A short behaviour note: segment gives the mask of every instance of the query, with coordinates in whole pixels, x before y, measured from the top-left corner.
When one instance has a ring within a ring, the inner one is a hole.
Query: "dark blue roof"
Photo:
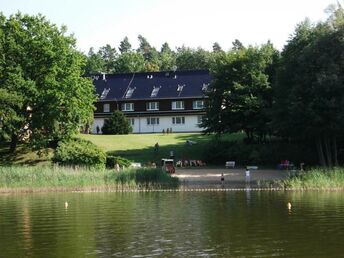
[[[207,70],[199,70],[195,71],[158,72],[114,74],[105,74],[105,80],[103,80],[104,76],[100,75],[93,76],[93,83],[96,87],[96,91],[101,101],[108,100],[121,100],[156,99],[161,99],[172,98],[176,99],[181,98],[195,98],[204,97],[203,88],[204,90],[204,85],[208,85],[211,81],[211,76]],[[156,96],[151,96],[153,89],[159,86],[159,90]],[[129,89],[135,89],[130,97],[126,98],[126,94]],[[178,92],[178,87],[183,89]]]

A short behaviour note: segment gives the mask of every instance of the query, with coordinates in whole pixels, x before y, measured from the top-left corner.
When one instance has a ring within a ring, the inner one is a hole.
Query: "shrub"
[[[274,166],[282,160],[288,159],[296,165],[302,162],[309,164],[317,164],[317,157],[316,150],[311,146],[295,144],[296,143],[287,143],[279,141],[275,141],[265,144],[248,144],[243,142],[220,140],[216,139],[208,143],[203,154],[203,160],[210,164],[224,164],[226,161],[233,160],[240,165],[261,165]]]
[[[110,118],[106,119],[105,118],[104,124],[102,128],[102,133],[105,134],[128,134],[132,132],[132,128],[129,123],[129,122],[125,116],[122,112],[116,110]]]
[[[104,152],[95,145],[89,141],[81,139],[76,138],[66,141],[60,142],[56,150],[52,159],[54,163],[57,163],[61,165],[76,166],[83,166],[101,168],[105,167],[106,156]]]
[[[109,168],[114,168],[114,167],[116,163],[120,165],[120,166],[129,167],[131,165],[131,161],[125,158],[118,156],[107,155],[106,158],[106,167]]]

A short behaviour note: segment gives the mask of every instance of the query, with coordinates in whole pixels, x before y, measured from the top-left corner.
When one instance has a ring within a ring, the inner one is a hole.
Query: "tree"
[[[176,64],[179,70],[190,70],[205,69],[209,69],[211,65],[212,61],[213,62],[211,53],[201,48],[196,49],[189,48],[184,46],[182,47],[177,49],[176,62]]]
[[[217,42],[216,41],[213,45],[213,52],[219,52],[223,51],[219,43]]]
[[[93,48],[91,47],[88,53],[87,57],[87,61],[85,67],[85,74],[87,75],[96,74],[102,72],[103,70],[104,72],[105,62],[102,56],[99,52],[97,53],[95,53]]]
[[[123,113],[117,110],[112,114],[111,118],[105,119],[104,124],[102,128],[102,133],[105,134],[128,134],[132,132],[132,128],[129,123],[129,122]]]
[[[106,73],[111,73],[115,72],[115,65],[117,54],[117,53],[116,49],[111,47],[112,46],[108,44],[100,48],[99,53],[104,63],[103,68],[104,69],[100,71]]]
[[[139,53],[133,52],[127,52],[122,54],[117,58],[115,68],[117,73],[124,73],[141,72],[145,71],[145,61],[143,55]]]
[[[150,72],[159,71],[160,69],[160,65],[159,54],[157,50],[149,44],[149,43],[146,38],[141,35],[138,36],[139,43],[139,47],[137,51],[137,52],[142,54],[144,58],[145,62],[145,71]]]
[[[237,39],[236,38],[234,42],[232,42],[233,48],[232,46],[232,50],[233,50],[237,51],[245,48],[241,41],[240,41]]]
[[[328,166],[338,165],[337,153],[339,148],[337,140],[343,137],[344,121],[344,61],[342,57],[344,50],[344,28],[343,9],[339,6],[331,15],[327,21],[312,25],[306,20],[297,27],[293,36],[283,51],[281,64],[278,74],[278,82],[276,86],[274,112],[275,116],[274,123],[278,135],[307,143],[313,143],[317,148],[320,165]]]
[[[207,93],[209,97],[206,112],[206,118],[202,124],[202,127],[206,128],[206,132],[213,132],[220,134],[227,132],[237,132],[241,130],[245,132],[249,141],[252,142],[256,136],[259,141],[263,141],[269,132],[269,124],[270,118],[268,110],[271,108],[272,100],[272,88],[266,70],[272,64],[273,56],[276,52],[272,46],[263,46],[259,48],[255,47],[233,51],[218,57],[212,71],[214,79],[210,89]]]
[[[132,47],[127,36],[125,36],[125,37],[120,43],[119,50],[121,54],[132,51]]]
[[[78,131],[80,125],[91,119],[94,107],[93,103],[95,99],[94,88],[91,81],[87,78],[81,77],[82,69],[86,61],[83,55],[76,50],[75,39],[71,36],[67,36],[65,27],[59,28],[52,24],[42,15],[31,16],[18,13],[7,18],[0,14],[0,88],[2,92],[2,99],[10,96],[13,104],[1,102],[6,106],[3,127],[7,128],[12,140],[12,150],[14,151],[18,140],[26,136],[32,146],[38,148],[45,147],[50,142],[70,137],[74,133]],[[16,119],[7,119],[8,116]],[[13,105],[17,99],[18,103]]]

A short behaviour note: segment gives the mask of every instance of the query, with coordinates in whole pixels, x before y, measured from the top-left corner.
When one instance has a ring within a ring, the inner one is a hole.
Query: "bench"
[[[258,168],[258,166],[246,166],[246,169],[249,170],[257,170]]]
[[[227,168],[234,168],[235,166],[235,161],[226,161],[225,166]]]

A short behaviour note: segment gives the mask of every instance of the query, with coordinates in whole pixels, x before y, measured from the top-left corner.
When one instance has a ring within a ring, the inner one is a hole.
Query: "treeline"
[[[211,69],[214,79],[211,90],[207,93],[209,97],[206,117],[203,122],[203,126],[207,132],[220,134],[242,131],[246,133],[248,143],[267,143],[271,138],[276,139],[276,137],[285,141],[312,147],[317,150],[319,162],[322,166],[336,167],[339,163],[338,156],[343,163],[344,131],[344,12],[341,5],[331,9],[330,15],[326,21],[312,24],[308,19],[299,24],[281,53],[277,52],[270,43],[259,47],[238,48],[223,54]]]
[[[196,49],[184,46],[176,48],[176,50],[172,50],[167,42],[163,44],[159,50],[152,46],[144,36],[140,35],[138,36],[139,46],[137,49],[133,49],[132,46],[127,37],[122,40],[117,48],[108,44],[102,47],[101,46],[97,52],[92,47],[86,56],[87,60],[85,70],[85,74],[105,73],[148,72],[178,70],[186,70],[209,69],[215,61],[217,54],[224,52],[218,42],[213,43],[213,51],[207,51],[200,47]],[[233,44],[238,44],[243,45],[237,39]]]

